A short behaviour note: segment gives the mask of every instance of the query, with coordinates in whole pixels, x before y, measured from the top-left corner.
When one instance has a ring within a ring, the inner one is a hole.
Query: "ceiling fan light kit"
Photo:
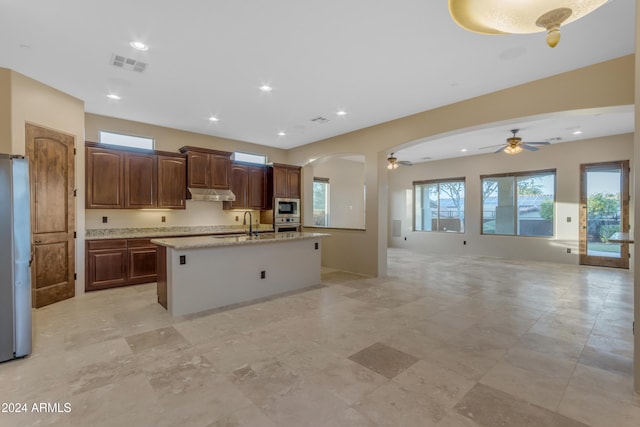
[[[396,169],[401,165],[407,166],[411,166],[413,162],[398,160],[394,155],[394,153],[392,153],[388,156],[387,160],[388,164],[387,165],[387,169],[391,170],[395,170]]]
[[[468,31],[484,34],[526,34],[547,31],[546,42],[552,48],[557,45],[560,39],[560,26],[568,24],[583,17],[604,5],[609,0],[524,0],[515,2],[511,0],[449,0],[449,7],[450,15],[457,24]]]

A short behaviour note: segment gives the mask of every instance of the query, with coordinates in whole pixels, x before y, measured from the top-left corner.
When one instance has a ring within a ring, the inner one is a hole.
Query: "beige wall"
[[[268,161],[286,163],[288,154],[285,150],[234,140],[184,131],[153,125],[94,114],[85,113],[86,139],[90,141],[98,141],[99,130],[150,137],[155,140],[155,148],[162,151],[177,152],[182,146],[190,146],[214,149],[226,151],[242,151],[267,155]],[[209,202],[187,201],[186,210],[86,210],[86,229],[105,228],[153,227],[185,226],[202,225],[241,225],[242,221],[237,212],[224,210],[222,202]],[[102,216],[107,216],[108,220],[106,224],[102,223]],[[255,220],[261,216],[253,214]],[[162,222],[163,215],[166,221]]]
[[[332,230],[333,237],[324,240],[324,250],[332,256],[323,258],[328,266],[374,275],[386,275],[387,204],[385,156],[387,152],[421,138],[454,133],[463,129],[499,122],[506,122],[524,117],[585,109],[634,104],[634,56],[628,56],[565,73],[392,121],[290,150],[289,161],[303,166],[313,159],[328,155],[357,152],[365,155],[366,211],[366,231],[355,236]]]
[[[11,71],[0,67],[0,153],[12,154],[11,127]]]
[[[519,155],[511,156],[501,153],[495,153],[438,161],[419,163],[410,168],[400,168],[389,175],[389,245],[421,252],[460,255],[471,254],[506,258],[578,264],[580,180],[580,164],[633,159],[633,133],[616,136],[564,143],[543,147],[537,152],[525,152]],[[556,209],[554,219],[555,236],[551,238],[481,235],[481,212],[482,208],[480,175],[538,170],[556,169]],[[412,181],[452,178],[464,177],[466,181],[465,204],[465,233],[412,232],[413,208]],[[400,237],[391,237],[391,223],[394,219],[402,222],[402,232]],[[633,210],[631,216],[633,226]],[[571,248],[571,254],[566,253]]]
[[[345,159],[330,158],[325,161],[311,167],[310,173],[318,177],[329,178],[329,198],[330,222],[329,226],[334,227],[365,229],[364,194],[364,163]],[[305,209],[305,224],[312,224],[312,209]],[[312,203],[312,196],[308,201]]]
[[[176,152],[183,146],[192,146],[233,152],[238,151],[267,155],[269,162],[287,163],[289,154],[286,150],[235,140],[190,132],[159,126],[94,114],[86,113],[85,118],[85,124],[86,140],[98,142],[99,131],[108,131],[154,138],[157,150]]]
[[[4,151],[14,154],[25,154],[25,124],[29,123],[74,136],[76,147],[79,141],[84,141],[84,103],[78,99],[27,77],[16,72],[2,69],[0,73],[0,91],[6,90],[6,80],[9,79],[10,119],[10,142]],[[76,270],[78,277],[76,284],[76,293],[82,293],[84,288],[84,210],[78,207],[84,206],[84,195],[79,191],[76,200],[76,228],[78,237],[76,241]],[[84,188],[84,155],[82,150],[78,150],[75,160],[75,188]]]

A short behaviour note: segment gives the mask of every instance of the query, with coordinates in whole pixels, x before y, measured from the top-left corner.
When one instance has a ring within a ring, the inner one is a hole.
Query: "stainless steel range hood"
[[[188,190],[191,194],[191,199],[201,201],[235,201],[236,199],[235,194],[231,190],[227,189],[218,189],[196,188],[188,188]]]

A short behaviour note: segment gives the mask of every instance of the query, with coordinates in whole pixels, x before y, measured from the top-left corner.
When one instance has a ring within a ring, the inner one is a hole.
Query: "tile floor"
[[[428,426],[449,427],[546,426],[639,427],[640,401],[632,392],[632,276],[628,271],[471,257],[424,256],[401,250],[389,250],[389,277],[374,279],[327,269],[323,270],[323,285],[303,292],[212,313],[173,319],[155,301],[155,284],[91,293],[34,312],[34,351],[29,358],[0,364],[0,403],[27,405],[27,413],[0,413],[0,426],[287,426]],[[34,411],[33,404],[50,403],[40,412]]]

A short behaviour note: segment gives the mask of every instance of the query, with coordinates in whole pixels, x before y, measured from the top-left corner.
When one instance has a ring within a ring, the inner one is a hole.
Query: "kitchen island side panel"
[[[320,238],[259,244],[189,249],[167,248],[167,275],[168,311],[173,316],[179,316],[244,302],[305,288],[320,284],[321,255]],[[180,264],[180,256],[184,256],[184,264]],[[264,270],[265,278],[260,277]]]

